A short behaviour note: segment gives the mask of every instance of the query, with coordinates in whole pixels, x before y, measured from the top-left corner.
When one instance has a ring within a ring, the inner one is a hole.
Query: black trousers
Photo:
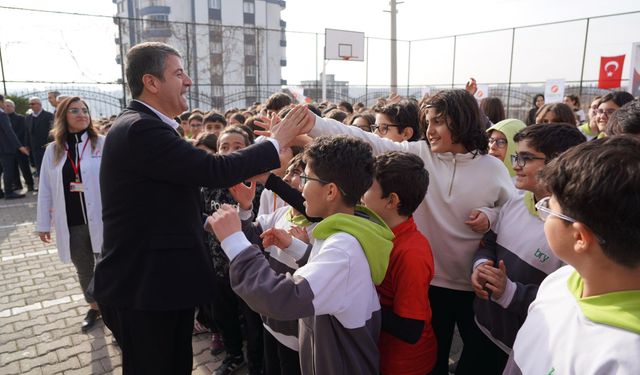
[[[263,329],[261,317],[247,306],[245,302],[234,293],[230,285],[229,279],[216,275],[214,285],[215,289],[213,306],[213,316],[215,324],[220,330],[227,353],[233,355],[242,355],[243,338],[239,313],[243,314],[245,326],[247,345],[247,357],[250,373],[261,373],[263,365],[263,340],[262,333]]]
[[[15,176],[15,154],[0,154],[0,165],[2,168],[2,179],[4,183],[4,191],[10,194],[13,190],[13,187],[16,181],[14,180]]]
[[[15,177],[16,175],[15,181],[16,185],[21,186],[20,174],[21,172],[23,177],[25,182],[28,187],[34,187],[34,181],[31,170],[28,156],[18,152],[16,155],[16,161],[17,167],[15,170]]]
[[[165,375],[190,375],[192,371],[193,354],[192,349],[192,336],[194,308],[168,311],[144,311],[110,307],[99,303],[103,319],[108,328],[112,331],[122,351],[123,375],[138,375],[142,374]]]
[[[479,329],[474,320],[473,302],[475,294],[471,292],[431,286],[429,290],[429,296],[432,313],[432,324],[437,341],[438,352],[436,365],[431,374],[438,375],[448,375],[448,361],[455,325],[457,325],[464,345],[456,371],[456,375],[473,374],[484,374],[480,369],[485,359],[482,354],[483,345],[485,345],[487,338]]]
[[[265,375],[297,375],[301,374],[300,362],[299,357],[299,353],[282,344],[268,331],[265,328],[263,332],[264,342],[264,353]]]

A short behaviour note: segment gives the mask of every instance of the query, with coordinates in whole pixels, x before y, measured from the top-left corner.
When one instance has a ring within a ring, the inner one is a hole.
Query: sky
[[[443,1],[421,0],[406,0],[398,6],[397,22],[398,48],[398,84],[415,86],[463,83],[472,75],[481,83],[508,82],[512,30],[457,38],[455,76],[453,69],[453,38],[418,42],[422,39],[626,12],[640,11],[640,3],[636,0],[619,0],[612,2],[597,0],[453,0]],[[114,62],[118,53],[114,40],[117,30],[110,17],[98,18],[39,13],[11,10],[3,7],[30,8],[114,16],[115,4],[110,0],[0,0],[0,43],[4,65],[5,79],[9,81],[48,81],[113,82],[121,76],[120,66]],[[336,79],[349,81],[353,85],[389,85],[389,41],[375,38],[388,38],[390,34],[389,5],[388,0],[287,0],[282,16],[287,23],[287,66],[283,70],[283,76],[292,86],[303,80],[313,80],[322,69],[323,30],[329,28],[364,32],[369,39],[367,62],[328,61],[327,74],[336,74]],[[556,25],[518,29],[515,34],[512,82],[540,82],[557,77],[573,81],[580,79],[586,22],[579,21]],[[585,80],[597,80],[600,56],[627,54],[622,78],[629,77],[629,56],[632,42],[640,42],[640,12],[632,15],[609,18],[595,18],[590,23],[584,75]],[[9,83],[10,88],[21,85]]]

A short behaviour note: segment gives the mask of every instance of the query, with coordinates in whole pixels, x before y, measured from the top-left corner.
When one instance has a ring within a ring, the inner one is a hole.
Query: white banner
[[[489,96],[489,85],[485,84],[478,84],[477,86],[477,90],[474,96],[479,101]]]
[[[546,81],[545,86],[545,94],[544,92],[545,100],[545,104],[552,103],[556,103],[563,102],[565,87],[565,79],[551,79]]]
[[[634,97],[640,96],[640,42],[636,42],[632,44],[632,50],[630,64],[630,84],[629,91]]]

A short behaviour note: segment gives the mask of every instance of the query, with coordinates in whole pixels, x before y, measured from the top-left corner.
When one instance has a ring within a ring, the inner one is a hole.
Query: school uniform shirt
[[[485,235],[474,258],[474,268],[489,260],[493,261],[494,267],[498,267],[499,261],[503,261],[507,271],[507,281],[505,291],[499,299],[486,300],[475,297],[474,304],[475,319],[479,328],[486,336],[506,353],[510,353],[517,333],[524,322],[530,304],[535,298],[540,284],[548,275],[564,265],[562,261],[554,255],[549,246],[544,233],[544,223],[538,216],[534,203],[534,197],[530,191],[511,199],[503,205],[491,231]]]
[[[470,280],[473,258],[483,234],[474,232],[468,225],[464,224],[472,210],[477,209],[487,214],[490,218],[496,216],[492,212],[517,193],[507,170],[503,163],[496,157],[469,152],[464,154],[442,153],[433,153],[426,141],[406,142],[394,142],[363,131],[357,127],[347,126],[337,121],[316,116],[315,127],[308,133],[313,138],[324,135],[334,135],[345,134],[359,138],[370,144],[375,155],[391,151],[409,152],[418,156],[422,159],[430,176],[428,193],[413,215],[417,228],[429,240],[433,253],[435,265],[435,274],[431,284],[438,287],[464,291],[473,291]]]
[[[67,160],[67,155],[63,154],[62,158],[56,163],[54,159],[55,143],[50,143],[46,148],[43,159],[40,175],[38,196],[36,232],[50,232],[53,225],[56,233],[56,244],[61,262],[67,263],[71,262],[70,253],[68,220],[65,200],[65,191],[69,191],[69,186],[64,186],[63,177],[63,168]],[[72,194],[82,194],[84,200],[83,205],[86,209],[86,219],[89,230],[93,252],[98,254],[102,251],[103,233],[101,192],[99,181],[99,176],[102,153],[105,137],[99,134],[95,149],[92,149],[88,135],[85,131],[81,137],[80,141],[75,144],[77,154],[81,156],[80,167],[80,173],[82,177],[83,193],[68,193]],[[87,148],[83,146],[88,142]]]
[[[317,224],[313,232],[315,239],[307,262],[292,274],[277,275],[258,248],[251,245],[242,232],[236,232],[222,241],[222,248],[231,260],[230,277],[233,290],[256,312],[280,320],[299,319],[299,337],[301,373],[307,374],[379,374],[379,360],[378,343],[381,320],[380,306],[374,283],[382,282],[387,268],[392,245],[393,233],[377,215],[365,209],[370,214],[369,219],[354,215],[334,214]]]
[[[394,235],[393,246],[386,275],[382,283],[376,287],[379,294],[382,307],[389,308],[397,315],[404,318],[424,321],[424,327],[419,340],[414,344],[408,343],[385,331],[381,331],[379,344],[381,365],[381,374],[408,374],[423,375],[429,373],[435,365],[437,345],[431,322],[432,315],[428,295],[429,286],[434,274],[434,263],[429,242],[417,229],[413,218],[410,218],[393,228]]]
[[[518,334],[511,354],[503,374],[601,374],[634,375],[640,374],[640,290],[623,291],[582,298],[584,281],[572,266],[565,266],[548,276],[540,286],[537,298],[530,306],[527,319]]]
[[[265,188],[260,195],[260,201],[258,211],[258,216],[272,213],[278,209],[287,206],[287,203],[283,200],[274,192]]]
[[[258,215],[254,222],[253,219],[253,211],[239,209],[239,213],[242,220],[242,225],[243,231],[250,242],[259,246],[262,244],[260,237],[263,231],[273,228],[288,230],[294,225],[303,226],[310,238],[313,238],[311,233],[316,224],[307,221],[303,215],[299,215],[293,216],[293,209],[289,206],[284,206],[269,214]],[[274,319],[268,316],[261,315],[263,322],[264,328],[268,331],[282,344],[295,351],[299,351],[298,334],[298,320],[289,320],[285,321]],[[294,256],[287,253],[275,245],[264,248],[270,267],[278,274],[293,274],[299,267],[297,260]],[[265,189],[264,192],[272,193]]]
[[[588,141],[592,140],[598,137],[599,133],[593,133],[590,127],[588,122],[578,126],[578,128]]]

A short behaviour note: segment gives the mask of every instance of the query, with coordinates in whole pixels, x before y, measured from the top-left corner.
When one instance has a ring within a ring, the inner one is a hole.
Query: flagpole
[[[585,39],[583,51],[582,66],[581,71],[580,82],[579,93],[579,97],[583,96],[582,95],[583,84],[584,72],[586,56],[588,37],[589,30],[590,18],[587,18],[586,28],[585,35]]]

